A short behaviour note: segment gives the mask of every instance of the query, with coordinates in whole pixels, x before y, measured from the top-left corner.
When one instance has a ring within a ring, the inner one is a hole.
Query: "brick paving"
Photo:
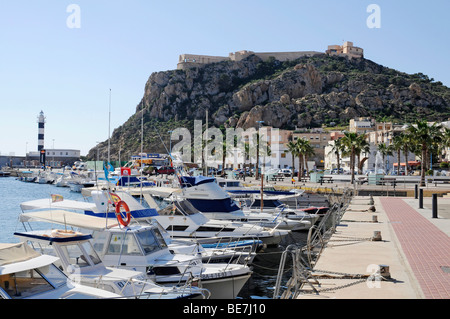
[[[394,198],[380,198],[381,202],[401,245],[403,251],[421,287],[423,293],[426,299],[450,299],[450,273],[443,270],[442,266],[450,270],[450,238],[408,204],[402,198]]]

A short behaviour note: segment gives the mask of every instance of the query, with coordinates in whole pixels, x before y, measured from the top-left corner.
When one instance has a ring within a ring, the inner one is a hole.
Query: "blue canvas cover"
[[[181,179],[181,183],[183,187],[190,187],[195,186],[206,183],[212,182],[216,181],[214,177],[207,177],[203,176],[199,175],[201,176],[193,176],[195,177],[187,176],[182,176]]]

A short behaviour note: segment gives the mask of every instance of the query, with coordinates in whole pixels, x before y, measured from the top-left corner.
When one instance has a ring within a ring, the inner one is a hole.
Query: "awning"
[[[408,161],[408,166],[417,166],[421,164],[421,162],[419,161]],[[395,162],[394,161],[393,166],[397,167],[395,166],[398,166],[398,164],[399,163]],[[404,163],[400,163],[400,166],[405,166],[407,165],[403,162]]]
[[[48,211],[41,211],[26,213],[19,215],[19,221],[24,222],[38,221],[58,224],[61,225],[67,225],[80,228],[95,230],[102,230],[111,227],[117,226],[117,219],[109,219],[96,217],[73,212],[69,211],[61,210],[50,210]]]

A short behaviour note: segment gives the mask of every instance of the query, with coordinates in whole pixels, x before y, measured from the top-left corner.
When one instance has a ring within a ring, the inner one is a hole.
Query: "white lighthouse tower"
[[[44,130],[46,119],[44,115],[43,111],[41,111],[38,117],[38,121],[37,119],[38,125],[38,152],[40,152],[43,148],[44,150]]]

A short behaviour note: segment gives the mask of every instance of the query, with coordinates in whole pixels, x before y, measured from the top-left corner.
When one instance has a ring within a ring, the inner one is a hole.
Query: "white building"
[[[80,160],[81,152],[80,150],[68,149],[45,149],[45,165],[53,167],[63,167],[69,165],[72,165],[76,161]],[[39,166],[40,156],[40,152],[28,152],[26,155],[26,166]]]

